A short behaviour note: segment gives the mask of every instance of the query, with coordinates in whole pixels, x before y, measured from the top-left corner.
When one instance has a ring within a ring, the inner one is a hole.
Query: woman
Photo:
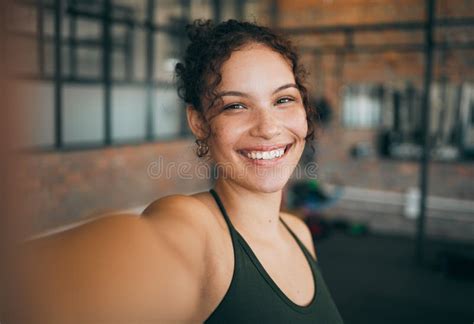
[[[216,165],[218,176],[213,190],[188,196],[180,195],[169,196],[153,202],[139,218],[122,215],[107,217],[68,232],[43,240],[36,263],[41,263],[40,278],[52,278],[31,283],[40,293],[42,304],[35,302],[35,309],[55,320],[121,322],[144,322],[273,323],[343,323],[319,271],[310,233],[304,223],[294,216],[280,212],[282,190],[299,160],[307,139],[312,137],[311,122],[313,113],[308,104],[306,89],[302,84],[304,72],[290,43],[265,27],[231,20],[214,26],[210,21],[198,21],[188,28],[190,42],[183,62],[176,66],[180,93],[186,102],[188,123],[197,140],[199,156],[208,156]]]

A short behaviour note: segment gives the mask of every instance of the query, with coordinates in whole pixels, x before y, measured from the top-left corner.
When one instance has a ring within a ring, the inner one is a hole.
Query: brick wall
[[[193,142],[189,140],[180,140],[159,143],[66,152],[42,152],[22,155],[20,168],[22,172],[18,176],[17,183],[21,183],[23,188],[22,210],[21,215],[28,227],[28,232],[37,232],[57,226],[82,220],[105,211],[127,209],[146,205],[159,197],[175,193],[190,193],[207,189],[210,183],[205,177],[188,179],[189,172],[178,167],[177,161],[191,169],[202,163],[194,154]]]

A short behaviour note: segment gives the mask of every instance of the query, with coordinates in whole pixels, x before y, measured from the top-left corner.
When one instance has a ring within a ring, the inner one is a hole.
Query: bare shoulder
[[[157,223],[165,222],[178,223],[184,223],[193,227],[196,229],[205,230],[208,226],[210,221],[212,221],[212,213],[206,205],[198,199],[192,196],[182,195],[177,194],[160,198],[151,203],[142,213],[143,217]]]
[[[158,236],[164,239],[174,247],[180,254],[189,258],[195,258],[194,263],[204,260],[206,270],[213,271],[212,265],[219,261],[214,258],[222,251],[222,242],[225,241],[227,226],[224,219],[216,210],[217,206],[213,205],[214,201],[212,196],[206,192],[202,192],[191,195],[171,195],[158,199],[152,203],[143,211],[142,216],[145,219],[151,224]]]
[[[187,195],[175,194],[160,198],[156,200],[149,204],[147,208],[143,211],[142,215],[150,215],[160,210],[166,209],[183,210],[192,210],[197,208],[199,212],[200,211],[204,211],[207,209],[206,205],[202,203],[199,199],[197,199],[193,196]]]
[[[199,263],[202,259],[204,255],[208,255],[207,250],[211,245],[211,235],[215,221],[211,211],[205,204],[198,199],[192,196],[182,195],[170,195],[156,200],[149,205],[142,213],[142,218],[149,223],[157,235],[169,243],[184,256],[189,259],[195,259],[193,263]]]
[[[303,220],[296,216],[286,212],[281,212],[280,214],[283,219],[286,223],[300,240],[306,247],[315,259],[317,259],[314,244],[311,233],[308,227]]]

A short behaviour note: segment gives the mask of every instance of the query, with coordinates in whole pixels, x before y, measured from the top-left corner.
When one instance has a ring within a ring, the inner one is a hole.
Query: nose
[[[275,117],[274,113],[271,109],[264,107],[266,108],[258,109],[254,117],[254,122],[250,131],[250,135],[255,137],[259,137],[265,139],[271,139],[277,136],[281,133],[281,126],[279,120]]]

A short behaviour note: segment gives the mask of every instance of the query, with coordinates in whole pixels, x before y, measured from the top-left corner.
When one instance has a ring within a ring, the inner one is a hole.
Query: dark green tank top
[[[344,323],[331,297],[320,271],[318,264],[298,238],[281,218],[279,219],[296,241],[302,250],[311,268],[315,289],[315,293],[311,302],[305,306],[298,305],[291,301],[280,289],[265,270],[250,247],[239,233],[233,226],[219,197],[212,188],[210,191],[219,207],[229,228],[234,251],[234,270],[230,285],[224,297],[205,323],[316,323],[335,324]]]

